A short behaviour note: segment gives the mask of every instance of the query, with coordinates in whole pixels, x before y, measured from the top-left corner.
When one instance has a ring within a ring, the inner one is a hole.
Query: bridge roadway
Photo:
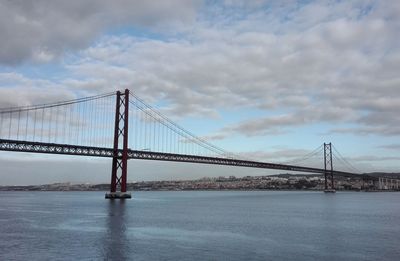
[[[129,149],[128,152],[128,159],[135,159],[165,161],[194,163],[209,164],[232,166],[269,169],[313,173],[324,174],[325,169],[306,167],[293,165],[279,164],[229,158],[211,157],[181,154],[168,153],[134,150]],[[25,141],[0,139],[0,151],[26,152],[31,153],[61,154],[64,155],[88,156],[97,157],[107,157],[112,158],[114,154],[113,148],[96,147],[64,144]],[[332,174],[347,177],[358,177],[362,176],[368,179],[376,179],[375,177],[339,171],[334,171]],[[118,150],[118,156],[122,158],[122,150]]]

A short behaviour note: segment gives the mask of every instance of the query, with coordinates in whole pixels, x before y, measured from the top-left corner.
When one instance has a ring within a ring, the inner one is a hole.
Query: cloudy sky
[[[339,151],[361,171],[400,171],[400,73],[400,1],[372,1],[294,1],[238,1],[204,1],[174,0],[165,1],[105,0],[70,1],[58,0],[0,0],[0,107],[42,103],[104,93],[114,90],[128,88],[150,104],[158,104],[159,109],[189,130],[230,151],[270,162],[282,162],[300,157],[326,142],[332,142]],[[0,184],[23,184],[61,182],[108,182],[111,162],[107,159],[91,159],[66,156],[35,155],[0,152]],[[268,171],[198,165],[132,161],[130,165],[129,180],[167,179],[227,175],[263,175]]]

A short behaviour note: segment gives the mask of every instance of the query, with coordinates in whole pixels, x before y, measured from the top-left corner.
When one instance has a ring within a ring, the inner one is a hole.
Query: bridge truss
[[[156,152],[128,149],[127,154],[129,159],[149,160],[194,163],[210,164],[243,167],[267,169],[271,169],[302,172],[310,173],[325,174],[326,170],[322,168],[316,168],[292,165],[281,164],[229,158],[211,157],[192,155]],[[114,150],[110,148],[83,146],[64,144],[60,144],[36,142],[0,139],[0,150],[4,151],[23,152],[53,154],[68,155],[114,158]],[[332,170],[332,174],[347,177],[361,176],[361,175],[348,172]],[[119,149],[116,157],[122,157],[123,153],[123,149]]]

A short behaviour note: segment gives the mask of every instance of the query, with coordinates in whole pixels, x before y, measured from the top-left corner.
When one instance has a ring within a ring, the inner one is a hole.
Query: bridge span
[[[0,151],[55,154],[99,157],[112,158],[112,167],[110,192],[106,197],[113,198],[119,198],[130,197],[126,190],[127,174],[127,161],[131,159],[193,163],[280,170],[324,174],[326,191],[334,191],[334,176],[355,177],[360,177],[357,170],[342,156],[331,143],[325,143],[300,159],[303,160],[323,155],[323,169],[291,162],[285,163],[275,163],[250,159],[245,159],[241,156],[229,152],[188,131],[126,89],[122,92],[120,91],[72,100],[36,105],[30,105],[0,109]],[[346,169],[338,170],[333,168],[333,160],[343,163]],[[375,180],[377,178],[362,175],[363,178]]]

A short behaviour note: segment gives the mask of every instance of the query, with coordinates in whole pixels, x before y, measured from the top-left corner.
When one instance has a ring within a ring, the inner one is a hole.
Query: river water
[[[133,192],[133,200],[119,201],[105,200],[103,192],[0,192],[0,260],[400,260],[400,193],[369,193],[339,192],[335,194],[325,194],[320,192],[236,191],[193,191],[189,192]]]

